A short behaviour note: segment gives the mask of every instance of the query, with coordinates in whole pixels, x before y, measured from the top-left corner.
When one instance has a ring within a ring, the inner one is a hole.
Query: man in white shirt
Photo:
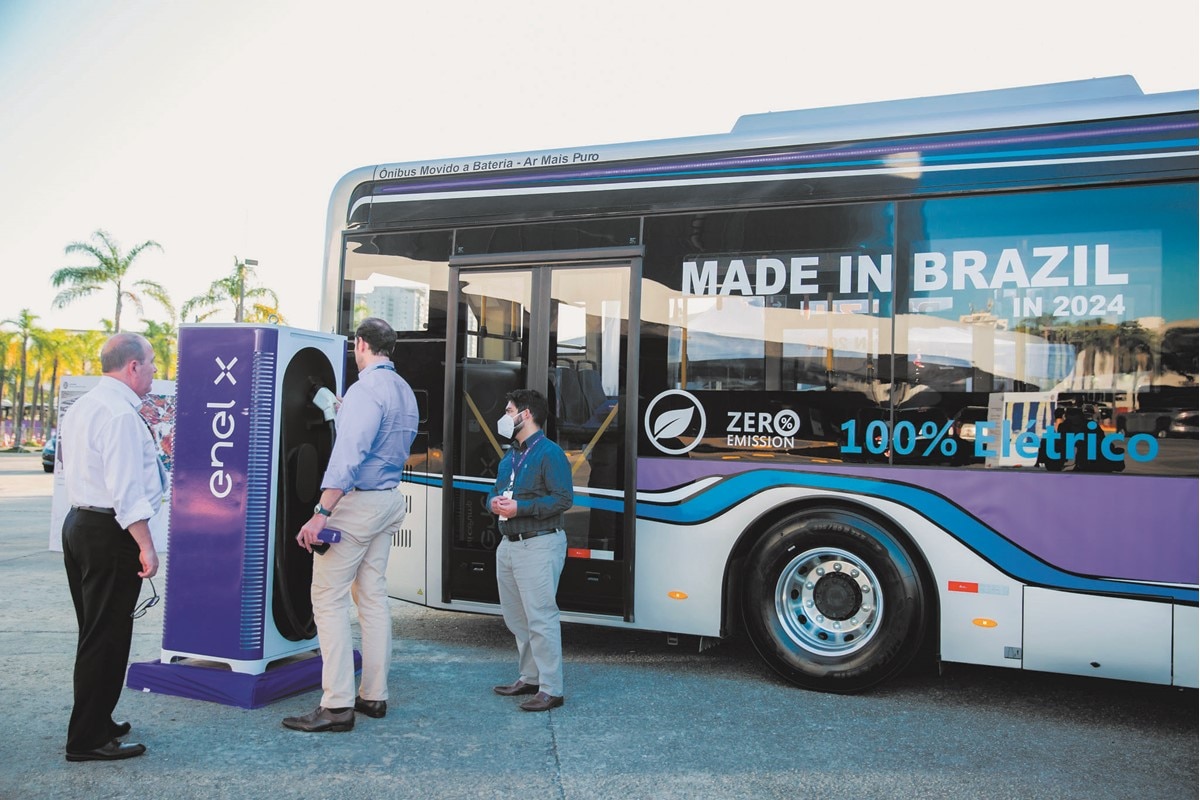
[[[145,745],[118,741],[132,728],[129,722],[113,722],[112,714],[122,689],[131,643],[134,611],[144,579],[157,573],[159,562],[148,524],[161,505],[166,481],[154,438],[139,412],[143,396],[149,393],[156,370],[154,353],[147,339],[132,333],[117,333],[106,342],[101,352],[102,377],[95,387],[72,404],[60,423],[59,451],[63,462],[67,496],[71,506],[63,526],[64,563],[80,630],[74,670],[74,705],[68,729],[66,756],[67,761],[117,760],[144,754]]]

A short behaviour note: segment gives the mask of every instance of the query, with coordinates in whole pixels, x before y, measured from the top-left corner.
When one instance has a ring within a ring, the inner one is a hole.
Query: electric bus
[[[857,692],[895,675],[915,658],[1197,687],[1198,440],[1115,425],[1147,409],[1196,410],[1198,372],[1197,91],[1145,94],[1129,76],[743,117],[726,134],[368,166],[350,172],[334,187],[329,211],[320,317],[322,329],[350,336],[364,316],[382,317],[398,331],[394,364],[418,394],[422,418],[402,485],[410,512],[391,544],[389,594],[430,608],[497,614],[496,521],[484,504],[507,443],[494,432],[509,390],[533,387],[551,401],[547,431],[570,458],[576,502],[567,515],[568,557],[558,595],[563,620],[716,639],[745,634],[772,669],[801,688]]]

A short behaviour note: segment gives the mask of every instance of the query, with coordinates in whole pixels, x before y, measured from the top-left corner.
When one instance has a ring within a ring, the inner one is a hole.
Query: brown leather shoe
[[[355,722],[354,709],[350,708],[335,710],[318,706],[314,711],[302,716],[284,718],[282,723],[286,728],[306,732],[343,732],[352,730]]]
[[[520,710],[534,712],[547,711],[553,708],[562,706],[565,702],[563,696],[552,696],[540,690],[534,697],[519,704]]]
[[[67,761],[73,762],[90,761],[98,760],[103,761],[119,760],[139,756],[146,752],[145,745],[138,743],[123,743],[114,739],[101,747],[93,750],[81,752],[66,752],[65,756]]]
[[[366,700],[360,697],[356,697],[354,709],[357,712],[376,719],[382,718],[386,715],[387,707],[386,701]]]
[[[523,680],[519,679],[512,684],[508,685],[493,686],[493,691],[497,694],[503,696],[514,696],[538,693],[539,685],[525,683]]]

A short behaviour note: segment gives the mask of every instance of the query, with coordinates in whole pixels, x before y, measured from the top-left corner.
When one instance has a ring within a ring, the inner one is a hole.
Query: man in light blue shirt
[[[311,519],[302,527],[295,540],[311,552],[325,526],[342,531],[342,538],[314,559],[311,597],[323,661],[321,704],[311,713],[282,720],[285,727],[306,732],[347,731],[353,729],[356,711],[378,719],[386,714],[387,680],[391,656],[391,619],[388,607],[386,572],[393,532],[398,530],[406,513],[406,499],[398,488],[417,428],[418,414],[415,396],[408,384],[396,374],[391,355],[397,338],[394,330],[381,318],[368,318],[357,327],[354,350],[360,377],[346,392],[336,418],[337,437],[322,483],[322,494]],[[355,690],[352,635],[348,616],[351,594],[357,607],[362,641],[362,676],[357,696]]]

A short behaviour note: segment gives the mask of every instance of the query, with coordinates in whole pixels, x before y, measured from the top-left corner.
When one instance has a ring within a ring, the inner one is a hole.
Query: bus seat
[[[604,392],[599,373],[594,369],[585,369],[579,371],[578,375],[583,396],[587,406],[589,417],[608,403],[609,399]]]
[[[557,409],[561,422],[578,425],[585,421],[590,416],[581,387],[577,371],[573,367],[556,366],[553,371],[558,398]]]

